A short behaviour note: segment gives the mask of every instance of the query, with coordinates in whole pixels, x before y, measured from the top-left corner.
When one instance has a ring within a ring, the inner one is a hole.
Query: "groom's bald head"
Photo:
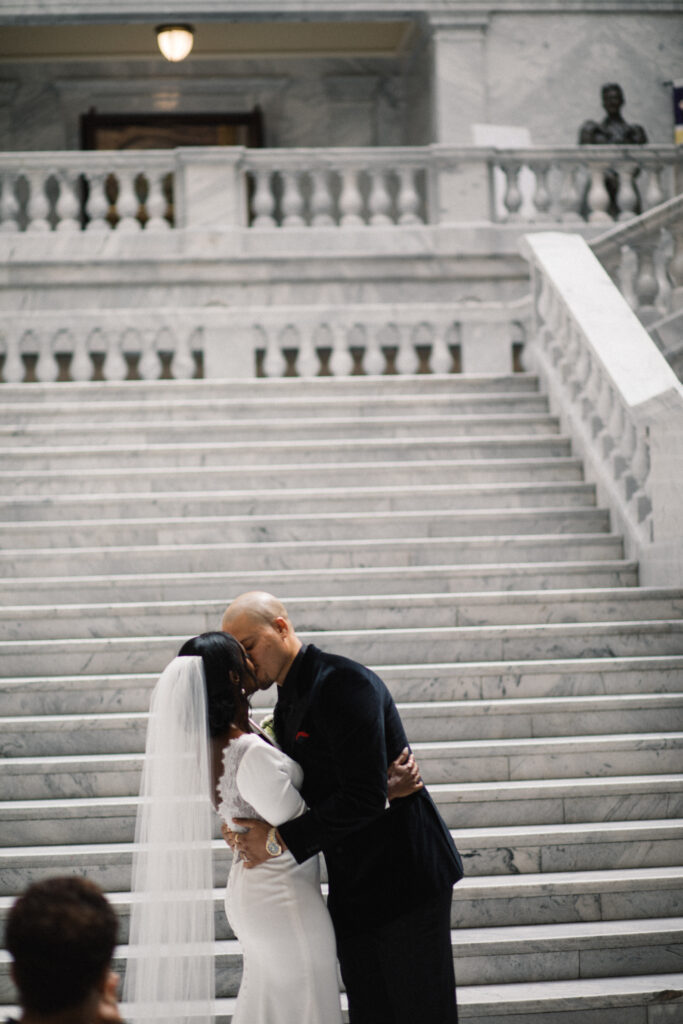
[[[223,615],[221,627],[224,632],[228,632],[241,642],[254,667],[258,689],[266,689],[274,682],[281,686],[296,655],[301,647],[284,605],[272,595],[264,591],[250,591],[239,596],[230,604]]]

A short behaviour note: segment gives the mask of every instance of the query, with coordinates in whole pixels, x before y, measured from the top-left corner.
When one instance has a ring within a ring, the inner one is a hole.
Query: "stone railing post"
[[[243,147],[224,147],[196,148],[188,147],[175,150],[176,207],[175,212],[176,227],[190,230],[219,228],[223,230],[244,227],[247,223],[247,202]]]

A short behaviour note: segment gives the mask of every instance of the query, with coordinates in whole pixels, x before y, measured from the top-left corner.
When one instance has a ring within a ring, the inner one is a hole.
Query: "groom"
[[[250,829],[240,840],[240,849],[252,869],[288,848],[299,863],[323,851],[327,865],[329,885],[328,905],[335,929],[340,967],[348,997],[350,1024],[395,1024],[409,1020],[427,1024],[457,1024],[455,985],[450,934],[451,887],[462,877],[462,863],[449,832],[424,786],[406,798],[387,802],[387,767],[408,744],[395,704],[382,680],[357,662],[324,652],[299,640],[282,603],[265,592],[248,592],[231,603],[223,616],[222,629],[241,641],[255,669],[256,689],[266,689],[274,682],[279,686],[275,714],[275,732],[281,748],[301,765],[304,771],[302,794],[310,810],[275,829],[260,821],[239,821]]]

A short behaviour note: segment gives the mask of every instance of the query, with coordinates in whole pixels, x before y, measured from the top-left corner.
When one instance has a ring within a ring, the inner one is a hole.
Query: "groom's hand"
[[[248,830],[245,832],[231,833],[231,837],[234,837],[234,843],[230,844],[239,854],[245,868],[252,868],[272,859],[266,849],[266,844],[268,833],[272,826],[260,820],[235,818],[232,822]],[[283,850],[287,848],[278,832],[277,838]]]

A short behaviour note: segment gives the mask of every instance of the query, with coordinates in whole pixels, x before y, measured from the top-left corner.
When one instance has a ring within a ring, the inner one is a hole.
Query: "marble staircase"
[[[683,591],[638,586],[638,565],[628,559],[533,375],[441,376],[3,386],[0,413],[1,730],[0,817],[0,917],[30,880],[59,872],[85,873],[105,886],[120,913],[122,931],[116,966],[125,972],[132,837],[149,691],[185,637],[217,626],[226,601],[243,590],[262,586],[284,597],[302,636],[377,668],[396,697],[423,772],[465,859],[467,877],[453,890],[452,937],[462,1019],[497,1024],[669,1024],[683,1019],[683,820]],[[239,981],[241,953],[223,914],[222,892],[231,854],[215,834],[218,1017],[227,1024]],[[0,954],[0,1004],[13,1001],[6,954]]]

